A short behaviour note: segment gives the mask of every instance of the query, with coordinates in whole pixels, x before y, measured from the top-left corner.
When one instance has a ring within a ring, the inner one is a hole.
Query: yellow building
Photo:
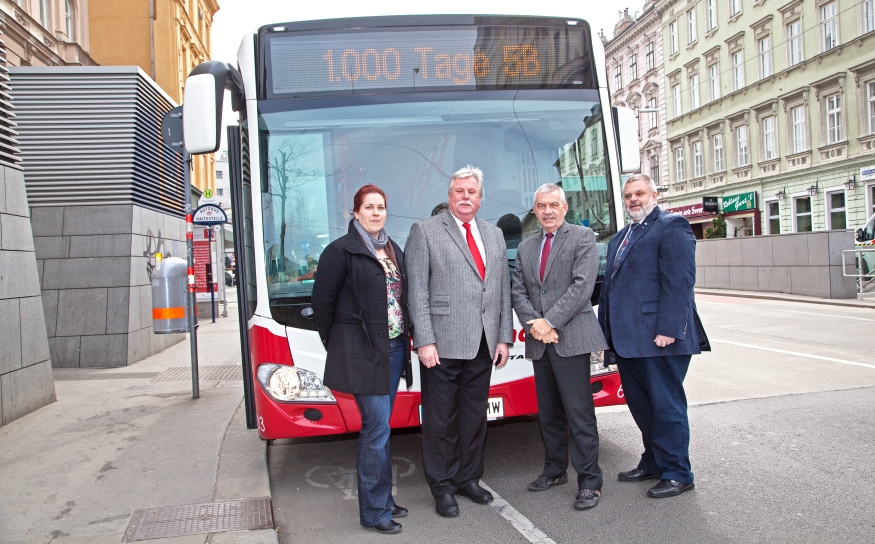
[[[90,54],[99,65],[137,65],[157,83],[178,104],[182,104],[185,78],[196,65],[210,59],[210,32],[214,15],[220,9],[217,0],[127,0],[123,2],[116,0],[88,0],[88,13],[90,32]],[[215,170],[213,154],[193,157],[192,184],[199,189],[215,189]]]

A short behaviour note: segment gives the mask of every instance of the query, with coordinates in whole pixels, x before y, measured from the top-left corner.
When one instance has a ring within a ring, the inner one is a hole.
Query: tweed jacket
[[[599,256],[593,231],[588,228],[564,222],[557,231],[545,268],[544,279],[540,279],[540,253],[543,231],[519,244],[512,284],[512,299],[514,309],[527,334],[525,346],[525,358],[536,360],[543,357],[546,344],[528,336],[531,327],[526,322],[543,317],[558,330],[559,341],[555,346],[556,351],[562,358],[600,351],[608,347],[590,301],[599,269]]]
[[[513,344],[513,322],[506,247],[501,230],[481,219],[476,219],[486,254],[486,266],[485,279],[481,279],[464,236],[451,213],[447,211],[412,225],[405,249],[409,282],[409,301],[415,349],[430,344],[436,344],[438,357],[469,360],[476,358],[484,331],[490,354],[494,357],[498,342]]]

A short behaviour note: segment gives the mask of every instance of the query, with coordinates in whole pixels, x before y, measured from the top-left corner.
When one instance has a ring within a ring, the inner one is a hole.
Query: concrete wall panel
[[[805,236],[808,243],[808,265],[813,266],[824,266],[829,264],[829,233],[825,232],[814,232]]]
[[[39,207],[31,209],[31,223],[34,237],[49,236],[63,236],[64,207]]]
[[[830,298],[857,298],[857,288],[855,279],[852,277],[845,277],[841,266],[829,266],[830,284]]]
[[[90,257],[125,257],[131,255],[131,233],[126,234],[95,235],[81,236],[72,236],[70,240],[70,252],[69,257],[73,258]]]
[[[119,205],[91,206],[70,206],[65,208],[64,217],[64,235],[128,234],[131,232],[133,206],[128,204]]]
[[[44,289],[66,289],[108,287],[121,287],[130,285],[130,257],[92,257],[90,258],[51,259],[45,261],[42,283]]]
[[[48,345],[43,307],[41,297],[29,297],[19,299],[21,322],[21,363],[23,367],[50,360],[50,353]]]
[[[104,334],[96,336],[81,336],[80,367],[92,367],[125,366],[128,364],[127,354],[127,334],[119,334],[115,335]]]
[[[3,251],[0,254],[0,293],[0,299],[36,296],[40,294],[39,274],[36,268],[36,260],[33,252]]]
[[[722,267],[718,267],[706,268],[705,277],[705,288],[730,289],[730,282],[729,267],[724,266]]]
[[[107,288],[106,330],[106,334],[119,334],[128,332],[128,323],[129,315],[128,311],[130,302],[131,287],[122,287],[120,288]]]
[[[150,356],[150,337],[152,334],[151,329],[147,328],[128,333],[127,356],[128,365],[143,359]]]
[[[34,242],[30,227],[30,221],[28,217],[6,214],[0,214],[0,249],[14,251],[23,251],[30,252],[34,251]]]
[[[19,170],[11,168],[4,168],[5,172],[5,183],[6,189],[5,193],[6,207],[5,213],[25,217],[29,217],[29,213],[25,182],[23,172]]]
[[[830,287],[829,266],[804,266],[802,267],[792,267],[791,270],[792,293],[801,295],[830,298]]]
[[[52,362],[52,366],[62,368],[75,368],[80,366],[80,349],[81,343],[79,335],[70,337],[49,337],[49,346]]]
[[[757,267],[759,290],[766,292],[789,293],[792,291],[792,285],[790,267]]]
[[[101,288],[97,289],[68,289],[59,291],[58,312],[56,335],[61,336],[96,335],[106,333],[107,311],[107,289]]]
[[[21,368],[21,337],[20,332],[21,328],[19,299],[7,299],[5,300],[0,300],[0,374],[4,374]]]
[[[2,401],[2,423],[6,424],[43,406],[56,400],[52,371],[49,360],[45,362],[23,368],[17,371],[0,376],[0,401]]]
[[[34,245],[36,258],[40,260],[47,259],[65,259],[69,257],[70,238],[62,236],[46,236],[44,237],[34,237],[33,241]]]
[[[727,239],[725,243],[717,244],[715,258],[717,266],[740,266],[742,262],[742,254],[741,239]]]
[[[808,251],[808,245],[806,235],[800,235],[791,234],[787,235],[783,235],[777,240],[773,242],[773,262],[775,266],[806,266],[809,264]]]
[[[746,267],[738,266],[729,268],[730,282],[730,289],[735,290],[756,291],[760,290],[758,280],[758,267]]]
[[[742,263],[745,267],[750,266],[754,267],[773,266],[773,237],[746,237],[741,239],[742,251]]]
[[[41,297],[46,325],[46,332],[48,337],[52,337],[56,336],[56,329],[58,306],[59,290],[44,290]]]
[[[829,233],[829,265],[834,266],[841,266],[843,251],[855,249],[855,233],[848,231],[835,231]]]

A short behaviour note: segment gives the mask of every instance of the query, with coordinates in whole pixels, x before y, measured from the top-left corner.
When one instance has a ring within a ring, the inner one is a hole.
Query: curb
[[[838,306],[871,309],[875,309],[875,300],[845,299],[827,299],[797,295],[774,293],[723,290],[717,289],[705,289],[695,288],[694,291],[697,294],[757,299],[786,301],[791,302],[798,302],[814,304]]]

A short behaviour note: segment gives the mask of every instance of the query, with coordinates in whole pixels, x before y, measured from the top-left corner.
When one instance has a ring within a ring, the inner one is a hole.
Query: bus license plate
[[[503,397],[491,397],[488,399],[487,410],[487,420],[490,421],[505,417],[504,415]],[[422,424],[422,405],[419,405],[418,409],[419,415],[419,423]]]

